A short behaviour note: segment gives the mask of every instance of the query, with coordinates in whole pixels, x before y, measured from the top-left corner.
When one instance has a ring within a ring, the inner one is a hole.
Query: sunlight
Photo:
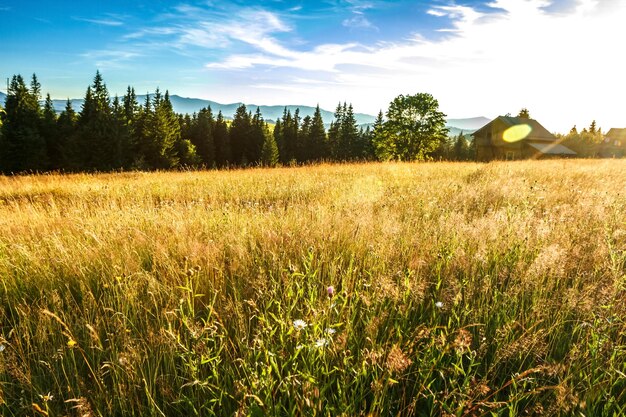
[[[520,124],[511,127],[504,131],[503,136],[503,141],[511,143],[516,142],[522,140],[528,136],[532,131],[532,127],[527,124]]]

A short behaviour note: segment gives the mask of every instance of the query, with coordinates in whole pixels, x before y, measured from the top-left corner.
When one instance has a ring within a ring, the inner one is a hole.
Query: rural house
[[[477,161],[528,159],[536,159],[554,157],[575,156],[575,152],[559,143],[556,137],[535,120],[521,117],[499,116],[473,133],[476,150]]]
[[[624,157],[626,154],[626,128],[611,128],[606,134],[604,140],[600,145],[599,153],[601,157],[605,157],[609,158],[614,157]]]

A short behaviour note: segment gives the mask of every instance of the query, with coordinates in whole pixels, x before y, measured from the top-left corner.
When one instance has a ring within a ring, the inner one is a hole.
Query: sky
[[[626,57],[623,44],[626,39],[626,0],[424,0],[210,1],[116,0],[98,1],[0,0],[0,76],[4,79],[15,74],[37,74],[43,90],[55,98],[81,98],[99,69],[111,93],[122,95],[130,84],[140,94],[159,88],[181,96],[207,99],[223,103],[241,102],[270,105],[280,104],[317,105],[332,111],[340,101],[352,103],[357,112],[375,114],[400,94],[430,93],[439,101],[440,109],[451,118],[483,116],[490,118],[528,108],[532,116],[553,132],[567,132],[572,126],[585,127],[594,119],[601,128],[626,127]]]

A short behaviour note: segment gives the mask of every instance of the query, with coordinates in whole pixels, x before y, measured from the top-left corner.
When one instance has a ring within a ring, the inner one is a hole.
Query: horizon
[[[123,95],[129,84],[139,95],[159,88],[177,96],[233,104],[316,106],[332,111],[338,102],[352,103],[356,112],[375,115],[399,94],[432,93],[450,120],[483,116],[490,119],[506,113],[516,114],[522,107],[551,132],[567,132],[575,124],[580,130],[595,120],[604,131],[626,125],[626,105],[615,99],[626,93],[616,52],[619,40],[625,37],[626,4],[605,0],[528,0],[460,1],[432,0],[418,3],[406,1],[359,0],[288,3],[280,1],[242,3],[237,1],[135,2],[128,4],[117,0],[90,4],[28,0],[16,5],[0,0],[0,33],[4,39],[0,75],[5,78],[20,73],[27,79],[36,72],[44,92],[56,99],[80,99],[100,69],[111,95]]]

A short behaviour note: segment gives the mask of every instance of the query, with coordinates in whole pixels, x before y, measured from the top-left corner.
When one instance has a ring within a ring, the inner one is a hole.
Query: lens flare
[[[510,143],[515,142],[522,140],[528,136],[532,131],[532,127],[527,124],[520,124],[511,127],[504,131],[503,136],[503,140]]]

